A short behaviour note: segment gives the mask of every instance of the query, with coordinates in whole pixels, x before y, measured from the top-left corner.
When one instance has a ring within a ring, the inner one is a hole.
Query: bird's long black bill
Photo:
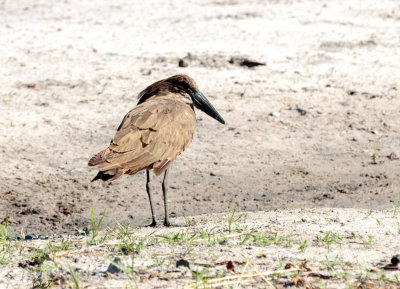
[[[194,94],[192,98],[193,102],[196,107],[204,112],[221,123],[226,124],[224,120],[211,104],[207,99],[201,92],[198,92]]]

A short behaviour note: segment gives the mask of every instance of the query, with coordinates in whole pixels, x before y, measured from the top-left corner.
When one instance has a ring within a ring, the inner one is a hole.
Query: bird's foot
[[[158,227],[162,225],[154,219],[153,219],[152,223],[148,225],[144,226],[147,227]]]
[[[164,222],[164,226],[169,227],[183,227],[186,225],[180,224],[172,223],[168,220],[165,220]]]

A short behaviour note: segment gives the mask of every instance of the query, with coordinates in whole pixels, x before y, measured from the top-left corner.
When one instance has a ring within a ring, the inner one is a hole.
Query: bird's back
[[[195,128],[196,119],[194,111],[192,107],[171,94],[154,99],[150,99],[131,110],[124,118],[118,129],[109,147],[96,155],[89,161],[89,166],[98,165],[99,171],[103,172],[105,171],[114,170],[113,175],[129,174],[133,174],[143,169],[153,169],[157,175],[163,172],[173,160],[189,146],[192,140]]]

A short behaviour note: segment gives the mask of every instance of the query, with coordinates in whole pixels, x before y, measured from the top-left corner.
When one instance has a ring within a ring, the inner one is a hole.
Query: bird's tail
[[[94,166],[99,164],[105,161],[104,156],[104,154],[106,150],[104,150],[100,152],[95,155],[89,160],[88,165],[89,166]]]

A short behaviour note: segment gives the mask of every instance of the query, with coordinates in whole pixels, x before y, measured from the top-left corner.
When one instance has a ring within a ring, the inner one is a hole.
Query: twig
[[[236,284],[235,289],[237,289],[239,287],[240,283],[245,271],[246,271],[247,268],[249,263],[247,262],[244,268],[242,273],[240,274],[239,279]]]

